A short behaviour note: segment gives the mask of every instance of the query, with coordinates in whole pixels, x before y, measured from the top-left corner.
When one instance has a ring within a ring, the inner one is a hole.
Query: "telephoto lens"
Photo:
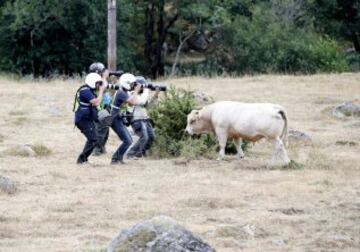
[[[151,83],[150,82],[147,86],[147,88],[148,88],[153,91],[155,91],[156,89],[160,89],[159,90],[164,92],[167,91],[167,87],[163,85],[158,85]]]
[[[119,90],[120,88],[120,86],[115,84],[108,84],[108,89],[115,90]]]
[[[109,71],[109,76],[115,76],[119,78],[120,77],[122,76],[120,75],[124,74],[124,71],[120,70],[119,70],[115,71]]]

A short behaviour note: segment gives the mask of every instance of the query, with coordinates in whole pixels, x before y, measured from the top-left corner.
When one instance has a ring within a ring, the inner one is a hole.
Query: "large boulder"
[[[333,116],[337,117],[338,118],[342,118],[352,116],[360,117],[360,105],[349,102],[345,102],[336,106],[333,110]]]
[[[2,176],[0,176],[0,191],[4,192],[8,194],[14,194],[16,191],[17,190],[16,185],[14,182],[7,178]]]
[[[150,220],[139,223],[127,229],[120,232],[110,243],[107,248],[107,252],[191,252],[215,252],[215,250],[198,238],[194,236],[191,232],[186,229],[171,218],[166,216],[158,216]]]

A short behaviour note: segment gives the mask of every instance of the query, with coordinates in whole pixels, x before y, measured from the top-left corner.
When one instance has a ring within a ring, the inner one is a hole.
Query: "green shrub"
[[[187,114],[195,107],[195,103],[192,92],[181,89],[176,89],[171,87],[164,98],[160,101],[158,105],[154,107],[150,110],[150,116],[154,122],[157,136],[156,142],[151,153],[157,157],[172,156],[179,156],[181,153],[181,149],[182,143],[185,139],[184,131],[187,123]]]
[[[349,66],[349,70],[353,72],[360,72],[360,54],[356,52],[351,52],[353,53],[348,53],[346,56],[346,60]]]

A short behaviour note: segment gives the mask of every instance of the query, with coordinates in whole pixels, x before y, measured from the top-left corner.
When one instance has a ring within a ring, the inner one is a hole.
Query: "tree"
[[[319,31],[319,32],[326,33],[333,37],[337,38],[341,38],[350,41],[353,45],[356,52],[360,53],[360,44],[359,40],[360,32],[360,1],[356,0],[316,0],[313,6],[312,10],[316,18],[316,25]]]

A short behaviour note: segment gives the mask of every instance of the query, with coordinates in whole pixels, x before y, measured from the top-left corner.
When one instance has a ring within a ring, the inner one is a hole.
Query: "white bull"
[[[289,164],[290,161],[286,152],[283,142],[287,135],[287,116],[284,108],[279,105],[267,103],[244,103],[229,101],[220,101],[206,106],[200,110],[193,110],[187,117],[187,124],[186,131],[190,134],[215,133],[219,143],[220,149],[219,155],[221,159],[225,157],[225,147],[228,139],[234,139],[236,144],[239,158],[243,158],[244,154],[241,148],[242,140],[254,142],[264,138],[273,143],[274,149],[271,160],[271,165],[275,165],[277,156],[280,154],[285,165]]]

